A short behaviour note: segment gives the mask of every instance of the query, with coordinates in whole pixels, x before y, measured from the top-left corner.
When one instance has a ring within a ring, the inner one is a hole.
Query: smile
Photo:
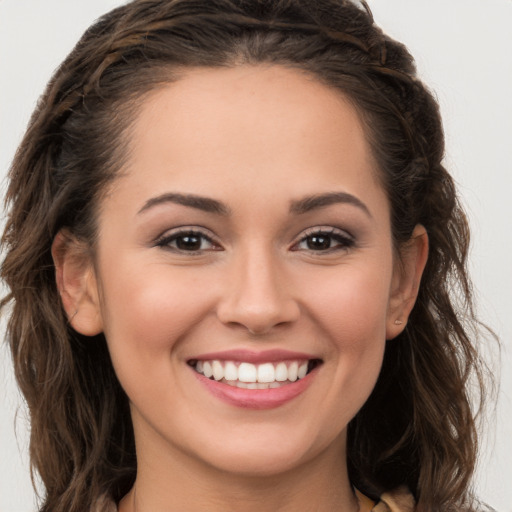
[[[309,360],[292,360],[276,362],[267,362],[260,364],[254,364],[249,362],[214,360],[189,360],[189,365],[193,367],[195,371],[209,379],[235,387],[246,389],[275,389],[302,379],[321,362],[317,359]]]

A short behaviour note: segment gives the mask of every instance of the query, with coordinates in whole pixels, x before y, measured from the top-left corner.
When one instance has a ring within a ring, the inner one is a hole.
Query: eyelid
[[[184,252],[191,254],[203,252],[207,251],[224,250],[216,235],[208,229],[201,226],[193,225],[186,225],[169,229],[165,231],[154,240],[153,245],[158,246],[179,252]],[[328,249],[315,251],[311,250],[311,252],[326,253],[330,251],[345,250],[355,245],[355,239],[353,235],[346,230],[332,226],[325,226],[321,225],[311,227],[301,232],[295,239],[290,249],[296,251],[301,250],[297,246],[311,236],[319,234],[337,238],[341,241],[339,245]],[[177,248],[174,248],[168,245],[171,241],[186,234],[201,237],[216,247],[194,251],[183,251]]]
[[[153,244],[156,248],[158,246],[179,252],[186,252],[190,254],[199,253],[204,251],[223,250],[223,249],[218,239],[209,229],[199,226],[189,226],[185,225],[169,229],[165,231],[154,240]],[[177,238],[181,235],[188,235],[186,234],[202,237],[218,248],[212,248],[195,251],[182,251],[177,248],[173,248],[167,245],[170,241]]]
[[[322,251],[316,251],[310,250],[310,252],[325,253],[332,251],[349,249],[355,245],[356,241],[354,236],[346,230],[331,226],[315,226],[302,231],[292,244],[291,250],[301,250],[296,248],[300,243],[304,241],[309,237],[316,234],[326,235],[335,238],[342,239],[344,243],[339,246],[330,248]]]

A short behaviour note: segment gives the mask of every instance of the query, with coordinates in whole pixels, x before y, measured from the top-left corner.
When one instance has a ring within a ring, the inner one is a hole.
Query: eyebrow
[[[171,193],[166,193],[159,196],[149,199],[137,213],[140,214],[155,206],[167,203],[172,203],[181,205],[224,216],[228,216],[232,213],[229,207],[221,202],[211,198],[191,194]],[[292,201],[290,207],[290,213],[299,215],[335,204],[350,204],[359,208],[370,217],[372,217],[368,207],[359,199],[351,194],[344,192],[330,192],[332,193],[317,194]]]
[[[191,194],[171,193],[166,193],[159,196],[149,199],[137,213],[140,214],[155,206],[167,203],[173,203],[201,210],[206,212],[225,216],[230,215],[230,209],[225,205],[219,201],[209,198]]]
[[[319,194],[308,196],[299,200],[292,201],[290,208],[290,212],[296,214],[304,214],[314,210],[326,207],[331,205],[340,203],[353,205],[360,209],[371,218],[372,216],[367,206],[359,199],[351,194],[344,192],[330,192],[332,193]]]

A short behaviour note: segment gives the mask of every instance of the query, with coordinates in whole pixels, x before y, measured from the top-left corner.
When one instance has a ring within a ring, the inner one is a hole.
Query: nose
[[[293,298],[291,282],[285,270],[276,257],[261,250],[245,251],[237,257],[230,267],[229,277],[223,287],[223,296],[217,307],[217,316],[222,323],[232,326],[241,326],[254,335],[260,335],[270,333],[275,327],[291,324],[300,318],[300,308],[297,300]]]

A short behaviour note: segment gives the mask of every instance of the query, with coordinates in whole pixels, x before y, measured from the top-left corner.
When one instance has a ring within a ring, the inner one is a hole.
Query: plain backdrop
[[[462,200],[468,211],[473,231],[473,241],[470,261],[481,318],[498,333],[502,343],[501,366],[501,387],[496,411],[486,423],[483,451],[475,484],[481,496],[499,512],[512,512],[512,177],[512,0],[368,0],[377,21],[388,33],[406,44],[416,58],[420,74],[436,93],[445,122],[447,145],[446,163],[458,182]],[[71,49],[82,33],[98,16],[124,2],[116,0],[0,0],[0,162],[1,196],[5,188],[5,175],[38,97],[53,71]],[[31,487],[28,464],[28,428],[27,415],[13,379],[9,356],[2,339],[0,350],[0,512],[30,512],[36,510],[35,496]],[[489,360],[498,375],[500,366],[490,354]]]

